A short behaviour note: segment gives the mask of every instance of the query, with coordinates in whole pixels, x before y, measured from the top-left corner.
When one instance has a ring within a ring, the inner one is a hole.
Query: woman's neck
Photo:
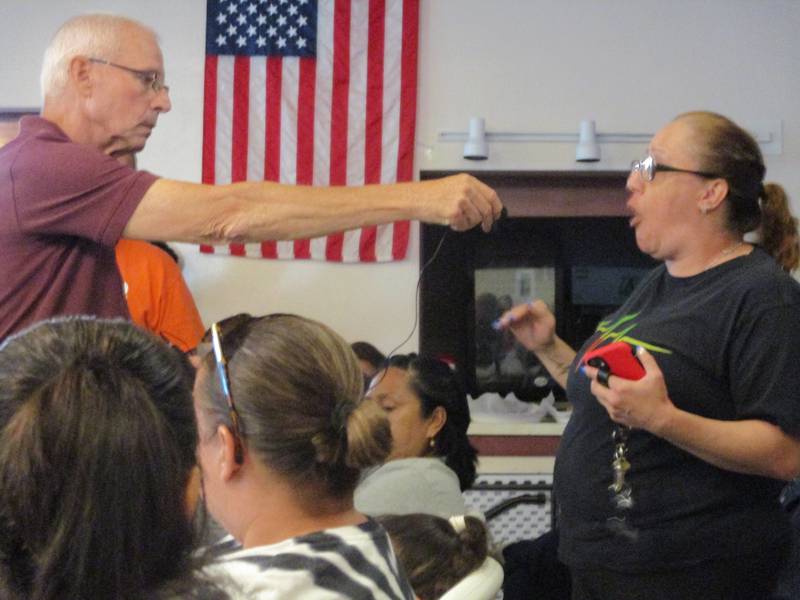
[[[320,500],[320,495],[305,488],[274,486],[263,489],[257,501],[257,510],[238,536],[244,548],[248,548],[277,543],[295,537],[323,530],[350,525],[359,525],[367,519],[353,508],[352,493],[343,499],[324,498]]]
[[[667,271],[674,277],[690,277],[704,272],[731,260],[750,253],[753,246],[743,241],[740,237],[732,236],[724,236],[703,243],[683,253],[683,255],[673,259],[665,259]]]

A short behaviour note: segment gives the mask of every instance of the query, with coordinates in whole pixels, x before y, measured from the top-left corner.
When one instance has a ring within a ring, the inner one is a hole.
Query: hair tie
[[[449,522],[453,528],[457,532],[455,533],[460,533],[466,529],[466,523],[464,515],[456,515],[458,516],[453,516],[449,518]]]
[[[331,422],[335,430],[340,433],[345,430],[350,416],[355,408],[355,403],[345,401],[337,404],[334,408],[331,415]]]

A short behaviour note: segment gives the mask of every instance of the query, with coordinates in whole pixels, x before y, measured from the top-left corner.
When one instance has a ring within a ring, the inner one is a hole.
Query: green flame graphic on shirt
[[[671,350],[648,343],[629,334],[636,328],[637,324],[635,320],[641,313],[635,312],[621,317],[613,322],[607,320],[599,322],[596,331],[602,333],[586,350],[587,353],[593,350],[606,342],[624,341],[634,346],[641,346],[651,352],[666,354],[672,354]]]

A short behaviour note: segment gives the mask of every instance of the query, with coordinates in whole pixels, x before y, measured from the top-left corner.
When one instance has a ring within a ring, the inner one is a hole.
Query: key
[[[614,475],[614,481],[608,488],[618,495],[625,485],[625,475],[630,468],[630,464],[625,457],[618,457],[612,462],[612,466]]]
[[[612,517],[607,520],[607,528],[612,532],[627,539],[632,542],[637,542],[639,533],[638,530],[633,528],[627,524],[625,518]]]
[[[621,490],[612,499],[617,510],[628,510],[632,508],[634,503],[633,500],[631,487],[625,483]]]
[[[631,430],[630,427],[622,425],[616,425],[612,432],[612,441],[617,445],[626,443],[628,439]]]

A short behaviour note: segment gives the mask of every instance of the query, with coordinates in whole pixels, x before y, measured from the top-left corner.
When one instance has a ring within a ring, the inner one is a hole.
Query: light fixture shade
[[[476,160],[486,160],[488,157],[488,145],[485,132],[485,122],[483,118],[477,117],[470,118],[469,127],[468,139],[464,147],[463,156],[465,159]]]
[[[578,144],[576,150],[576,161],[581,162],[596,162],[600,160],[600,148],[597,142],[595,120],[583,120],[580,124],[580,130]]]

